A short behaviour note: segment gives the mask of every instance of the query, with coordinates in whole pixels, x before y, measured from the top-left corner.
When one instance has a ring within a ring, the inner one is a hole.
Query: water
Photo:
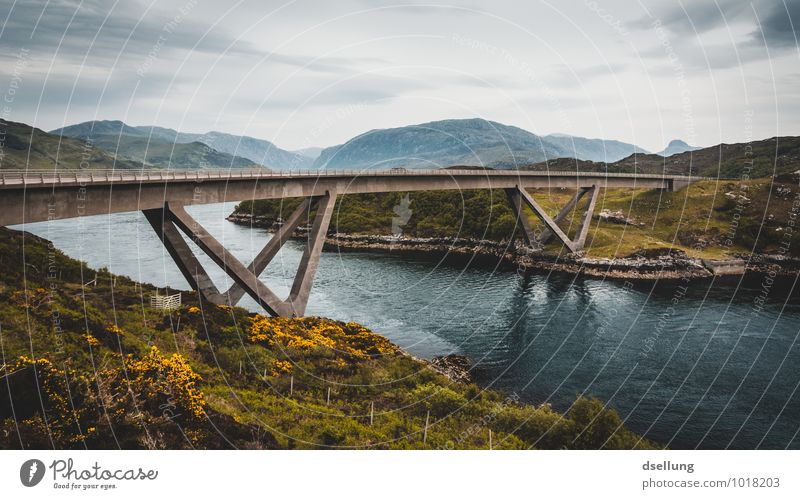
[[[762,279],[745,282],[733,279],[692,283],[685,292],[673,284],[628,286],[624,283],[584,279],[562,274],[526,273],[460,259],[425,258],[363,252],[325,252],[322,259],[306,313],[361,322],[422,358],[457,352],[477,363],[475,373],[481,383],[515,393],[533,403],[547,402],[564,411],[579,393],[595,396],[617,409],[631,429],[676,448],[800,448],[800,345],[800,300],[791,280],[772,285],[763,311],[754,311],[754,300],[761,292]],[[70,256],[158,286],[188,287],[146,221],[138,212],[28,225],[26,230],[49,239]],[[270,237],[266,232],[238,226],[223,220],[234,208],[231,203],[192,207],[189,211],[236,256],[247,263]],[[281,251],[262,277],[280,296],[287,295],[302,250],[300,243],[292,241]],[[201,259],[221,289],[232,284],[203,254]],[[245,298],[240,305],[258,311],[252,299]]]

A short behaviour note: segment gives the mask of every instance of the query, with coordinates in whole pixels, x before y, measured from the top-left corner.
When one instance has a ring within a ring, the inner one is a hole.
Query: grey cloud
[[[798,40],[797,30],[800,30],[800,0],[785,0],[769,5],[769,13],[761,19],[759,29],[755,30],[751,35],[756,43],[763,44],[764,40],[770,48],[797,48]]]
[[[557,65],[552,67],[548,74],[548,79],[549,83],[560,87],[567,86],[581,86],[597,78],[618,75],[628,69],[629,65],[618,63],[610,63],[608,64],[602,64],[586,66],[572,65]]]
[[[675,33],[685,34],[690,33],[702,33],[724,25],[731,22],[741,14],[749,9],[749,2],[737,0],[695,1],[691,0],[684,0],[680,2],[671,2],[662,7],[651,7],[649,16],[644,16],[627,24],[630,29],[651,29],[653,22],[658,21],[660,25]]]
[[[161,39],[160,52],[165,53],[180,49],[215,53],[225,51],[232,53],[257,54],[258,50],[250,44],[216,31],[208,32],[208,27],[192,22],[181,13],[177,6],[172,12],[161,11],[145,13],[146,8],[134,2],[121,2],[112,10],[109,4],[98,0],[86,2],[79,5],[65,0],[16,2],[13,6],[6,0],[1,3],[9,15],[0,37],[3,47],[27,46],[35,54],[47,56],[58,51],[59,57],[79,60],[88,54],[88,63],[97,63],[115,58],[121,53],[126,58],[148,54]]]
[[[79,6],[67,0],[18,2],[12,7],[8,0],[0,0],[0,5],[10,13],[0,37],[2,44],[1,52],[7,56],[23,46],[31,50],[33,57],[50,56],[58,52],[59,59],[80,62],[86,57],[86,64],[104,67],[119,56],[122,63],[141,64],[153,53],[159,58],[177,58],[189,51],[218,55],[251,57],[254,61],[283,64],[312,71],[327,73],[346,73],[361,64],[383,62],[376,58],[359,58],[329,57],[324,59],[265,51],[245,40],[239,40],[219,28],[209,29],[210,25],[200,24],[187,18],[192,9],[182,13],[179,5],[167,11],[150,11],[145,14],[146,7],[134,2],[119,2],[113,12],[108,4],[98,0],[85,2]]]

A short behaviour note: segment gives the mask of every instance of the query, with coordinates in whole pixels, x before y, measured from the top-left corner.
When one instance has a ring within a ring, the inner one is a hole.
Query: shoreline
[[[796,276],[800,271],[800,259],[783,257],[776,255],[740,255],[736,258],[721,260],[693,258],[679,250],[645,251],[641,254],[617,258],[598,258],[578,256],[566,253],[554,254],[530,249],[519,240],[513,243],[484,240],[445,238],[422,238],[382,235],[361,235],[336,233],[327,235],[324,250],[351,251],[368,251],[411,255],[476,257],[498,264],[506,265],[525,271],[560,272],[604,279],[645,281],[666,280],[695,280],[726,276],[738,277],[746,274],[767,275],[773,278]],[[238,214],[232,214],[225,219],[235,224],[274,231],[274,223],[261,217]],[[303,238],[305,231],[297,231],[292,238]]]

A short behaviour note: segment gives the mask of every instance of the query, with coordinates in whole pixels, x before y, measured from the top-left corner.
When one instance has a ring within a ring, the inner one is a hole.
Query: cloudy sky
[[[134,125],[154,124],[191,132],[216,130],[265,138],[287,149],[334,145],[365,131],[450,118],[482,117],[543,134],[555,132],[622,140],[656,151],[674,137],[702,146],[800,133],[800,48],[794,26],[800,27],[800,0],[634,1],[630,0],[514,1],[425,3],[412,1],[256,1],[224,2],[203,0],[37,1],[0,1],[0,90],[5,95],[1,117],[47,129],[93,119],[119,119]]]

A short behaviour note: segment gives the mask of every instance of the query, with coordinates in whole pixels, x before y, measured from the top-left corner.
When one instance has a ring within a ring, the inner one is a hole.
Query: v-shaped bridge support
[[[533,247],[541,247],[554,237],[558,238],[571,253],[577,253],[581,252],[585,244],[591,219],[599,192],[598,187],[594,185],[591,187],[581,188],[560,211],[554,220],[550,217],[525,189],[518,187],[505,190],[527,243]],[[586,193],[590,193],[590,199],[582,214],[575,240],[571,240],[567,235],[558,225],[574,208]],[[546,227],[538,238],[533,231],[523,210],[523,203],[528,206]]]
[[[247,293],[269,313],[276,316],[302,316],[304,313],[335,203],[336,193],[330,190],[323,195],[304,200],[248,266],[241,263],[179,205],[166,202],[163,208],[144,211],[145,216],[158,235],[189,284],[211,303],[234,305]],[[303,216],[316,206],[317,213],[288,298],[283,301],[259,279],[260,275],[303,220]],[[182,231],[234,280],[234,284],[224,294],[219,291],[178,230]]]

